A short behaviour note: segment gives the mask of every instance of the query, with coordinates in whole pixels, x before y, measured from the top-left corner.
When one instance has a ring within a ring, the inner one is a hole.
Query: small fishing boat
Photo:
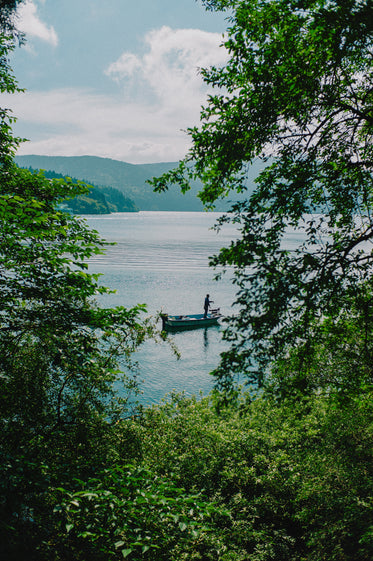
[[[220,309],[213,309],[205,318],[205,314],[183,315],[175,315],[161,314],[162,324],[162,331],[176,331],[207,327],[218,324],[221,317]]]

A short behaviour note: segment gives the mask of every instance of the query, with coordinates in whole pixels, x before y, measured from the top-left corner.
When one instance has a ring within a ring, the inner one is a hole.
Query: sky
[[[206,11],[199,0],[53,0],[27,0],[19,9],[17,27],[26,34],[26,45],[16,49],[11,58],[11,64],[20,87],[25,88],[25,93],[6,95],[6,104],[18,119],[13,133],[29,140],[22,144],[17,153],[26,154],[69,156],[92,155],[134,163],[174,162],[185,155],[191,142],[185,129],[198,124],[201,105],[205,102],[208,90],[197,70],[202,67],[224,64],[228,55],[222,46],[223,34],[228,25],[225,14]]]

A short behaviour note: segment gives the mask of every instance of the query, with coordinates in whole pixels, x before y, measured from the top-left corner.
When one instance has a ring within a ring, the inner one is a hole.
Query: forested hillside
[[[110,159],[90,156],[71,157],[41,156],[32,155],[28,156],[16,156],[15,160],[17,164],[23,167],[31,167],[35,169],[53,170],[58,173],[83,180],[96,185],[112,187],[122,191],[127,197],[131,198],[140,210],[178,210],[195,211],[203,209],[203,205],[196,197],[197,187],[191,192],[185,195],[180,194],[179,190],[161,195],[153,193],[151,186],[146,183],[147,180],[174,167],[175,163],[135,165]]]
[[[115,188],[123,192],[125,196],[133,200],[136,207],[142,210],[187,211],[203,211],[203,203],[196,197],[202,186],[200,182],[192,182],[190,191],[183,195],[178,188],[164,193],[154,193],[152,188],[146,181],[155,176],[159,176],[175,167],[176,163],[132,164],[110,159],[91,156],[66,157],[29,155],[15,156],[15,161],[19,166],[36,169],[49,170],[96,185]],[[228,200],[216,203],[217,210],[228,209],[230,200],[234,200],[239,197],[232,195]],[[258,172],[258,167],[254,165],[249,175],[248,188],[252,187],[252,181]]]
[[[77,196],[64,202],[61,207],[76,214],[109,214],[112,212],[136,212],[139,210],[131,199],[127,197],[120,190],[110,187],[100,187],[91,184],[88,192]],[[42,172],[46,178],[53,179],[59,179],[63,181],[67,178],[63,175],[50,170],[46,170]],[[76,184],[80,181],[76,178],[69,178]],[[30,167],[28,169],[32,172],[38,171]]]

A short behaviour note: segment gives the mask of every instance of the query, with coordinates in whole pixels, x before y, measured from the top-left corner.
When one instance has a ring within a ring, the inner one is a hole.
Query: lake
[[[216,307],[220,307],[223,315],[232,314],[232,304],[235,298],[235,289],[228,274],[222,280],[214,281],[214,270],[208,265],[210,256],[216,253],[236,236],[236,229],[231,225],[225,225],[219,233],[211,229],[220,214],[200,212],[142,212],[137,213],[117,213],[109,215],[91,215],[85,217],[90,227],[98,231],[103,238],[110,242],[116,242],[115,246],[108,247],[106,253],[90,260],[90,271],[103,273],[102,281],[104,285],[116,290],[115,294],[104,296],[101,303],[108,306],[122,305],[130,308],[139,303],[146,303],[149,315],[154,315],[161,310],[171,314],[203,313],[204,296],[209,293]],[[145,405],[156,403],[168,393],[174,390],[189,395],[209,392],[213,386],[213,379],[210,373],[219,363],[219,355],[228,346],[221,338],[221,327],[208,328],[175,333],[168,336],[176,343],[182,358],[177,359],[166,344],[157,344],[149,341],[136,353],[143,393],[140,400]]]

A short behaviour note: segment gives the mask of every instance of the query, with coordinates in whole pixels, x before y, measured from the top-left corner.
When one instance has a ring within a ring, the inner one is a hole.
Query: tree
[[[13,162],[12,157],[20,140],[13,137],[11,127],[12,119],[7,109],[3,109],[1,127],[0,208],[0,319],[0,363],[3,397],[9,394],[9,399],[4,401],[4,407],[11,409],[15,394],[23,392],[20,386],[28,384],[25,369],[33,376],[32,391],[36,391],[37,372],[41,372],[40,387],[54,403],[52,416],[46,424],[48,430],[56,424],[60,425],[65,420],[74,418],[99,394],[104,401],[112,390],[106,385],[105,373],[109,373],[108,384],[115,375],[116,362],[119,356],[129,357],[132,352],[152,331],[148,323],[138,320],[145,307],[139,306],[129,310],[122,308],[108,309],[97,307],[94,297],[110,291],[99,284],[99,275],[88,274],[86,260],[93,255],[102,252],[106,244],[95,231],[90,230],[85,222],[58,210],[61,201],[89,192],[83,183],[78,184],[66,178],[55,180],[47,179],[42,173],[19,169]],[[11,10],[18,3],[10,2],[3,4],[7,23],[1,35],[2,55],[0,68],[2,91],[12,92],[18,90],[6,57],[12,49],[16,33],[11,25]],[[18,421],[27,414],[27,390],[16,414],[10,416]],[[48,376],[54,377],[54,396],[49,391]],[[36,405],[39,416],[44,411],[45,400]],[[74,384],[80,397],[75,396]],[[19,388],[14,394],[14,384]],[[72,417],[71,406],[76,412]]]
[[[8,57],[14,48],[16,43],[22,44],[24,38],[22,33],[18,32],[15,26],[15,10],[18,4],[22,3],[22,0],[1,0],[0,5],[0,92],[14,93],[20,90],[10,67]],[[13,137],[11,126],[14,120],[8,109],[4,108],[0,108],[0,166],[4,172],[7,165],[11,165],[16,149],[21,140]]]
[[[0,28],[5,35],[10,38],[21,40],[23,38],[23,34],[18,31],[15,25],[15,21],[16,17],[15,12],[19,4],[23,3],[24,0],[0,0]]]
[[[0,462],[0,556],[17,559],[30,555],[30,534],[38,542],[37,520],[44,520],[40,513],[54,508],[47,504],[46,490],[61,479],[66,482],[83,473],[87,475],[106,464],[112,427],[118,420],[134,412],[128,397],[138,390],[132,354],[145,339],[154,335],[155,329],[151,321],[143,317],[144,306],[108,308],[98,307],[96,296],[110,291],[99,283],[99,276],[88,272],[87,259],[104,250],[106,243],[84,222],[58,209],[61,201],[89,192],[85,186],[66,179],[48,179],[41,173],[20,169],[13,162],[13,157],[20,140],[12,137],[12,117],[7,109],[1,109],[0,137]],[[12,13],[18,2],[3,2],[0,7],[0,77],[1,91],[10,93],[19,90],[9,66],[8,56],[19,37],[13,25]],[[121,388],[121,397],[117,396],[115,387]]]
[[[211,260],[214,266],[234,266],[239,313],[230,320],[224,336],[232,343],[231,350],[224,354],[217,373],[220,388],[230,388],[234,372],[245,373],[251,381],[262,383],[272,359],[287,356],[292,345],[298,347],[298,385],[304,388],[307,384],[305,377],[324,317],[334,324],[350,309],[361,324],[360,347],[370,381],[372,377],[372,347],[366,344],[372,332],[372,256],[370,245],[373,235],[372,206],[372,172],[373,92],[372,88],[373,6],[371,0],[252,0],[209,0],[204,3],[208,9],[228,9],[229,25],[224,43],[230,58],[225,67],[202,70],[204,81],[217,89],[201,112],[201,125],[188,130],[193,146],[176,169],[152,182],[159,191],[174,183],[187,190],[191,179],[200,178],[204,185],[199,197],[208,206],[231,191],[245,191],[248,166],[258,159],[263,162],[263,169],[257,179],[254,193],[243,202],[234,205],[218,226],[230,221],[237,224],[241,236]],[[283,242],[289,229],[300,242],[290,251]]]
[[[0,190],[0,282],[1,292],[0,363],[2,396],[8,430],[14,431],[16,425],[20,425],[25,438],[28,428],[43,434],[85,418],[84,411],[90,416],[94,411],[108,414],[108,396],[113,393],[112,384],[119,373],[117,363],[120,357],[129,358],[131,353],[152,331],[150,325],[138,319],[144,307],[106,309],[95,305],[94,296],[110,291],[99,284],[99,275],[87,273],[86,259],[103,251],[104,244],[96,232],[90,230],[85,223],[57,209],[58,205],[69,193],[71,197],[85,191],[84,187],[65,180],[48,180],[40,173],[33,173],[13,167],[3,174]]]

